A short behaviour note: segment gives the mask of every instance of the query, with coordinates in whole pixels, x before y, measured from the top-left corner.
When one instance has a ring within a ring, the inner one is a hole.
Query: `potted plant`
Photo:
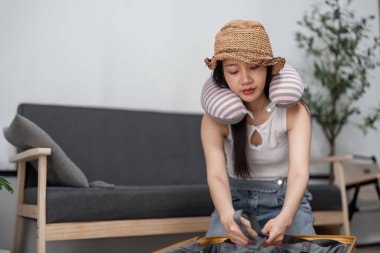
[[[377,55],[380,44],[379,37],[370,36],[369,23],[375,16],[358,17],[350,8],[351,0],[326,0],[322,6],[314,5],[309,12],[304,15],[302,20],[297,22],[304,30],[296,33],[296,40],[299,46],[313,62],[313,81],[306,92],[304,98],[310,108],[312,117],[321,127],[330,147],[329,155],[335,154],[336,139],[342,129],[349,121],[350,117],[356,114],[362,114],[355,102],[362,98],[370,86],[368,78],[369,72],[379,66]],[[364,116],[362,123],[357,125],[365,133],[370,128],[375,129],[375,122],[380,119],[380,105],[374,105],[373,111],[369,114]]]

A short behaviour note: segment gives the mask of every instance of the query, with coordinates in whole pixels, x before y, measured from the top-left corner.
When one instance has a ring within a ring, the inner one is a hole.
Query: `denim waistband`
[[[277,179],[277,180],[266,181],[262,180],[255,180],[237,179],[229,177],[229,181],[230,187],[231,189],[248,190],[272,191],[278,190],[282,185],[286,183],[286,177]]]

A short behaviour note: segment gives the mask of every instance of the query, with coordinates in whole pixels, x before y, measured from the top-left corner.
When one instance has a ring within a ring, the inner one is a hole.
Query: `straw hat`
[[[273,57],[272,50],[269,38],[262,24],[256,21],[244,20],[232,20],[221,28],[215,37],[214,56],[210,59],[206,57],[205,62],[209,68],[209,69],[214,70],[217,64],[217,61],[222,61],[227,59],[231,59],[253,64],[268,66],[273,66],[272,73],[274,76],[282,69],[285,63],[285,59],[281,57]]]

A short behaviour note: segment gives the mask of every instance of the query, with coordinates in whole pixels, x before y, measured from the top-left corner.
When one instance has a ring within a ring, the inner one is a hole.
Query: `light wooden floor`
[[[359,208],[368,209],[372,209],[372,212],[361,212],[355,213],[351,222],[351,227],[352,235],[356,236],[358,244],[357,253],[380,253],[380,201],[375,190],[374,186],[366,186],[360,191],[358,204]]]
[[[357,238],[357,253],[380,253],[380,201],[378,196],[373,185],[369,185],[361,188],[358,198],[358,207],[364,210],[373,210],[365,213],[365,211],[355,213],[352,220],[350,222],[351,230],[351,234]],[[325,230],[315,231],[320,234],[334,234],[334,232],[331,233],[330,229]],[[349,199],[351,199],[353,191],[348,194]]]
[[[357,247],[357,253],[379,253],[380,251],[380,245],[376,245],[378,246],[369,246],[361,247]]]

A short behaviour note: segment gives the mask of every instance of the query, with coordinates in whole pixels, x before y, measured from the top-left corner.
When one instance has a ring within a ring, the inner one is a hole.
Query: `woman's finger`
[[[247,239],[244,235],[237,233],[233,233],[229,234],[229,237],[231,241],[238,245],[244,246],[248,245],[249,242],[248,237]]]
[[[272,226],[272,224],[271,220],[267,222],[262,229],[262,232],[266,234],[269,234]]]
[[[251,235],[251,236],[255,237],[257,236],[257,232],[253,229],[250,223],[251,222],[246,219],[242,217],[240,218],[242,223],[246,228],[247,230]]]
[[[244,239],[240,237],[230,237],[230,240],[237,245],[243,246],[247,246],[249,243],[250,242],[246,239]]]
[[[270,231],[269,236],[270,237],[266,240],[265,245],[267,246],[274,245],[275,243],[278,239],[279,233],[276,231]]]
[[[249,243],[249,239],[244,235],[237,224],[233,224],[235,225],[231,225],[229,229],[229,236],[231,240],[232,241],[237,244],[240,245],[244,246],[248,244]]]

